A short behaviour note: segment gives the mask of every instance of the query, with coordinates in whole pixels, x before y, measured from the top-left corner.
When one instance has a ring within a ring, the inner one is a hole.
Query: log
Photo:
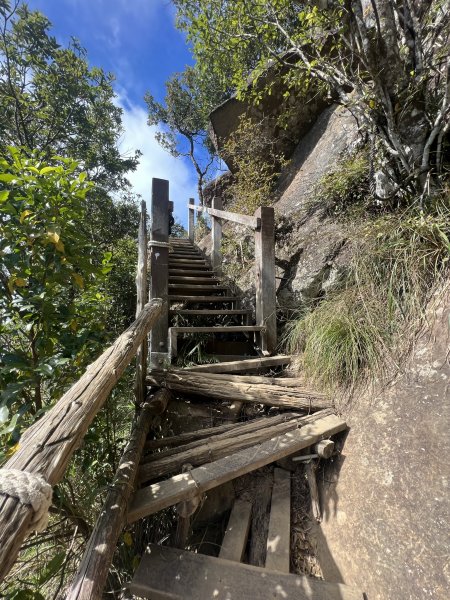
[[[74,452],[79,446],[88,428],[126,367],[130,363],[142,341],[161,313],[163,303],[161,299],[155,299],[146,305],[137,319],[98,359],[89,366],[84,374],[61,398],[54,407],[24,433],[20,441],[19,449],[5,465],[5,469],[17,469],[39,474],[52,486],[60,481]],[[0,581],[4,578],[15,561],[21,545],[27,534],[33,515],[32,505],[22,505],[18,499],[1,495],[0,510]]]
[[[309,416],[301,418],[295,418],[267,427],[259,427],[255,430],[254,424],[250,423],[248,428],[241,427],[238,435],[233,434],[232,430],[214,437],[200,443],[194,442],[190,445],[156,454],[152,460],[143,464],[139,470],[138,478],[139,482],[149,481],[171,473],[180,471],[183,464],[188,463],[197,466],[213,461],[238,451],[300,427],[311,420]]]
[[[101,600],[103,591],[118,539],[124,525],[129,501],[135,486],[135,481],[139,463],[146,437],[152,423],[151,416],[160,413],[161,407],[166,406],[170,395],[166,390],[160,390],[155,396],[155,402],[145,403],[133,424],[129,441],[122,456],[103,508],[88,542],[80,566],[65,600]]]
[[[237,436],[242,427],[252,425],[256,430],[267,425],[280,423],[292,418],[296,418],[301,415],[294,413],[285,413],[272,417],[264,417],[241,423],[229,423],[222,425],[184,433],[166,438],[162,438],[155,440],[151,440],[146,443],[146,449],[157,449],[166,446],[179,446],[183,444],[187,444],[192,442],[230,431],[234,431]],[[158,454],[152,456],[157,457],[162,455]],[[148,462],[145,458],[143,462]],[[330,408],[330,414],[332,412]]]
[[[181,501],[190,499],[237,477],[283,458],[310,446],[323,439],[345,430],[347,426],[343,420],[334,415],[322,417],[320,412],[309,416],[310,422],[301,428],[235,453],[206,465],[195,468],[189,473],[178,475],[138,490],[131,504],[128,519],[129,523],[173,505]]]
[[[250,533],[248,563],[255,566],[264,567],[266,558],[266,543],[268,532],[270,513],[270,508],[273,486],[273,473],[271,469],[270,472],[259,472],[255,490],[255,499],[253,507],[253,514]]]
[[[326,395],[307,388],[303,386],[297,386],[293,388],[267,384],[256,384],[242,383],[239,376],[198,373],[183,370],[155,371],[151,372],[147,380],[150,384],[198,396],[221,400],[236,400],[246,402],[255,402],[271,406],[307,410],[318,410],[332,406],[331,402],[327,399]]]
[[[282,356],[265,357],[231,361],[219,363],[196,365],[185,370],[200,372],[205,372],[221,374],[222,373],[232,373],[252,371],[263,369],[267,367],[271,367],[290,364],[291,360],[291,356]]]
[[[322,519],[320,504],[319,495],[316,478],[316,474],[317,462],[311,459],[305,466],[305,471],[309,487],[310,493],[311,503],[311,507],[312,513],[316,521],[320,523]]]

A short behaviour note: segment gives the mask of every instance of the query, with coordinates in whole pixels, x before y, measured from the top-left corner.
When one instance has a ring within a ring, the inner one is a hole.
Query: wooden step
[[[250,315],[253,313],[252,309],[182,309],[176,310],[177,309],[168,311],[170,315],[193,316],[215,316],[226,315],[224,316],[233,315]],[[211,366],[209,365],[200,365],[203,366]]]
[[[298,600],[363,600],[363,593],[344,584],[327,582],[305,576],[281,573],[232,561],[154,544],[150,544],[137,569],[129,588],[133,595],[154,600],[218,600],[222,599],[237,600],[283,600],[287,599]]]
[[[250,526],[252,510],[252,503],[242,499],[237,499],[233,505],[219,554],[219,558],[238,562],[242,561],[245,551]]]
[[[173,258],[169,253],[169,264],[179,264],[195,262],[194,263],[200,262],[207,263],[206,259],[202,257],[198,256],[199,257],[192,257],[186,258],[174,256]]]
[[[201,291],[210,292],[214,292],[230,290],[228,286],[216,284],[206,285],[208,284],[180,283],[168,283],[169,291],[176,289],[184,292],[185,291],[193,290],[195,292],[203,292]]]
[[[265,326],[260,326],[233,325],[229,326],[207,326],[191,327],[175,326],[169,328],[169,355],[172,359],[176,357],[178,353],[178,334],[219,333],[243,333],[260,332],[265,331]]]
[[[219,278],[211,276],[209,277],[198,277],[200,276],[195,277],[178,275],[178,276],[169,275],[169,283],[189,283],[194,284],[211,283],[211,284],[215,283],[219,284],[221,281]]]
[[[168,296],[169,302],[184,302],[207,303],[230,302],[234,302],[239,300],[239,298],[235,296],[189,296],[183,295],[171,294]]]
[[[169,268],[169,278],[173,276],[209,276],[209,275],[214,277],[217,274],[213,271],[208,269],[208,267],[200,267],[199,270],[186,270],[185,268],[181,269],[175,268]]]
[[[130,523],[182,501],[189,500],[220,485],[273,462],[297,452],[348,428],[346,422],[335,415],[322,416],[319,412],[308,418],[312,421],[302,427],[259,444],[196,468],[187,473],[181,474],[137,490],[131,503],[128,515],[128,522]]]
[[[205,259],[205,257],[199,253],[197,252],[170,252],[169,254],[169,258],[172,259],[180,258],[181,259],[191,258],[196,259],[200,258],[201,259]]]
[[[265,568],[285,573],[290,573],[290,522],[291,492],[290,472],[284,470],[279,468],[275,468],[274,473],[274,481],[271,504],[266,556]]]
[[[259,370],[265,368],[286,365],[290,364],[291,360],[291,356],[287,356],[281,355],[281,356],[249,358],[245,358],[241,360],[236,360],[210,364],[196,365],[188,368],[188,370],[215,373],[236,373]]]

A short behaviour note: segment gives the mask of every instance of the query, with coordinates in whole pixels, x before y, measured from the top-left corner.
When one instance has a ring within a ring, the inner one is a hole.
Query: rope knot
[[[48,513],[52,500],[52,486],[40,475],[16,469],[0,469],[0,493],[7,496],[18,499],[21,504],[27,505],[31,505],[34,514],[30,526],[30,531],[42,532],[46,527],[48,522]]]

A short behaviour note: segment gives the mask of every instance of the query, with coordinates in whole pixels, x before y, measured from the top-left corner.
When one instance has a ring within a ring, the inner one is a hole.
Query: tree
[[[422,195],[439,182],[443,164],[442,144],[449,127],[450,108],[449,5],[448,0],[429,0],[420,3],[413,0],[360,0],[353,2],[346,0],[306,3],[289,0],[245,0],[241,2],[229,2],[225,0],[174,0],[179,12],[178,22],[188,33],[201,68],[229,74],[226,63],[231,63],[239,93],[248,93],[248,75],[252,69],[254,82],[265,71],[269,60],[290,67],[285,79],[293,94],[313,84],[352,112],[372,142],[384,184],[378,188],[382,197],[399,193],[405,197]]]
[[[206,177],[215,159],[215,152],[210,138],[208,134],[208,117],[211,110],[218,101],[218,95],[212,84],[211,78],[192,67],[187,67],[183,73],[177,73],[166,82],[166,93],[164,104],[157,102],[153,96],[148,92],[145,97],[148,108],[148,124],[162,126],[164,130],[156,132],[156,138],[163,148],[176,157],[180,156],[189,158],[197,172],[199,199],[203,205],[203,186]]]
[[[20,146],[54,155],[76,157],[80,162],[80,166],[97,185],[96,189],[109,191],[123,188],[126,183],[125,174],[136,167],[139,152],[127,158],[120,155],[118,144],[122,133],[121,118],[122,111],[114,102],[113,75],[104,73],[102,69],[89,67],[85,51],[74,38],[68,48],[61,47],[49,33],[50,22],[42,13],[30,11],[26,4],[21,4],[17,0],[11,8],[9,0],[0,0],[0,152],[4,152],[7,145]]]
[[[100,263],[96,246],[83,225],[87,192],[92,186],[84,173],[76,174],[80,166],[72,160],[58,157],[48,160],[35,152],[30,158],[18,149],[9,147],[6,158],[0,159],[0,336],[1,342],[0,365],[0,403],[3,423],[8,420],[9,413],[15,416],[3,434],[15,433],[10,442],[15,442],[22,425],[39,416],[64,387],[91,358],[102,335],[102,316],[105,311],[105,299],[99,284],[110,269],[109,254]]]

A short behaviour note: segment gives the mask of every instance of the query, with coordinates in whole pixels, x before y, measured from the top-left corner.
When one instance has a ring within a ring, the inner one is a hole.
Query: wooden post
[[[194,208],[189,207],[188,210],[188,236],[192,243],[193,241],[194,243],[194,239],[195,217],[195,212]],[[189,201],[189,205],[195,206],[195,199],[190,197]]]
[[[141,201],[141,212],[138,237],[138,259],[136,279],[137,302],[136,307],[136,319],[145,305],[148,297],[147,281],[148,261],[147,219],[146,205],[145,201]],[[148,342],[145,338],[137,352],[136,361],[136,368],[135,391],[136,404],[141,404],[145,401],[146,391],[146,385],[145,381],[147,368]]]
[[[272,354],[275,350],[277,342],[276,317],[276,294],[275,271],[275,247],[274,224],[274,207],[259,207],[254,215],[260,219],[260,228],[255,231],[255,258],[256,280],[256,325],[266,327],[265,332],[261,333],[261,349],[264,354]]]
[[[150,366],[161,368],[168,359],[168,256],[169,250],[168,246],[169,228],[169,181],[160,179],[152,178],[150,239],[150,299],[157,298],[162,298],[164,302],[163,311],[157,323],[150,333]]]
[[[215,216],[211,216],[212,224],[212,229],[211,233],[212,237],[212,250],[211,259],[212,267],[215,273],[220,276],[222,263],[221,245],[222,237],[222,219]],[[212,208],[216,210],[222,210],[223,207],[222,198],[218,197],[214,197],[212,200]]]

